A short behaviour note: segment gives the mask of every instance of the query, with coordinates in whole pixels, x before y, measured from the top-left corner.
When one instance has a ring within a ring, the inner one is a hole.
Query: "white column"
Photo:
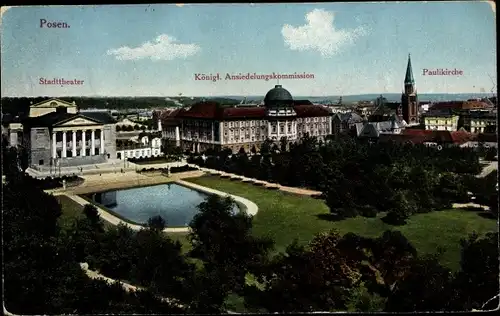
[[[52,134],[52,158],[57,158],[57,154],[56,145],[57,145],[56,140],[56,132],[53,131]]]
[[[81,154],[79,155],[83,156],[86,156],[86,130],[82,130],[82,145]]]
[[[63,131],[62,138],[63,145],[62,152],[62,157],[66,157],[66,151],[67,149],[66,147],[67,143],[66,145],[67,140],[66,137],[66,133],[67,132]]]
[[[76,131],[73,131],[72,134],[72,156],[75,157],[77,156],[76,143]]]
[[[100,132],[100,153],[101,155],[104,154],[104,129],[101,129]]]
[[[95,155],[95,130],[92,130],[91,133],[91,149],[90,156],[91,156]]]

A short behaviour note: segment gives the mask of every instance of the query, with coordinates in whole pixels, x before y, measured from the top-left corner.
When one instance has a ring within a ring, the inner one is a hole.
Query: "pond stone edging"
[[[230,197],[235,201],[239,208],[250,216],[254,216],[258,211],[257,205],[253,202],[247,199],[220,191],[192,183],[181,180],[171,182],[208,194],[216,194],[222,197]],[[67,194],[68,197],[77,203],[83,206],[90,204],[94,205],[102,219],[114,225],[123,224],[136,231],[141,230],[145,226],[138,224],[129,223],[112,214],[94,203],[90,203],[80,196]],[[163,232],[170,233],[187,233],[192,230],[188,227],[166,227]]]

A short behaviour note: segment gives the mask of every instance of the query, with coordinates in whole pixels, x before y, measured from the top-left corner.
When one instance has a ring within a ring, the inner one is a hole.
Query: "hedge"
[[[128,161],[133,163],[138,162],[143,162],[156,161],[163,160],[166,162],[172,162],[179,161],[173,158],[161,156],[153,156],[151,157],[133,158],[129,158],[127,159]]]
[[[26,176],[26,180],[28,185],[36,187],[45,190],[54,189],[63,187],[63,180],[66,180],[66,186],[74,186],[83,183],[84,179],[75,175],[69,176],[65,176],[59,177],[47,177],[44,179],[40,179],[34,178],[30,176]]]
[[[170,173],[177,173],[191,171],[198,170],[198,168],[192,167],[187,164],[186,165],[177,167],[163,168],[144,168],[137,171],[138,173],[149,172],[162,172],[167,173],[170,168]]]

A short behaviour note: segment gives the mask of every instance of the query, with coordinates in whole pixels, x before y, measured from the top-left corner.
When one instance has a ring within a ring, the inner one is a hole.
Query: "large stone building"
[[[30,166],[40,170],[54,166],[76,166],[89,164],[104,163],[109,159],[116,158],[115,122],[108,112],[91,112],[79,113],[76,104],[56,99],[50,99],[30,106],[29,113],[24,117],[17,117],[3,124],[8,124],[7,134],[10,146],[22,146],[26,148],[28,153]]]
[[[278,142],[285,138],[289,142],[295,142],[301,139],[307,133],[320,139],[332,133],[332,112],[322,105],[315,105],[307,100],[294,100],[289,92],[280,85],[277,85],[265,95],[263,106],[243,106],[225,107],[215,102],[201,102],[193,105],[189,108],[179,109],[170,113],[162,119],[163,138],[171,141],[185,150],[201,152],[211,148],[230,148],[234,153],[243,148],[248,151],[255,147],[258,151],[261,144],[267,139]]]

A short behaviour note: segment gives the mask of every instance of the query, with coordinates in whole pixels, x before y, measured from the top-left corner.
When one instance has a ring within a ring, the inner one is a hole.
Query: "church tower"
[[[401,106],[402,117],[406,122],[406,123],[411,125],[418,124],[419,120],[418,113],[418,98],[415,86],[415,83],[413,75],[410,55],[409,54],[406,73],[404,81],[404,92],[402,93]]]

